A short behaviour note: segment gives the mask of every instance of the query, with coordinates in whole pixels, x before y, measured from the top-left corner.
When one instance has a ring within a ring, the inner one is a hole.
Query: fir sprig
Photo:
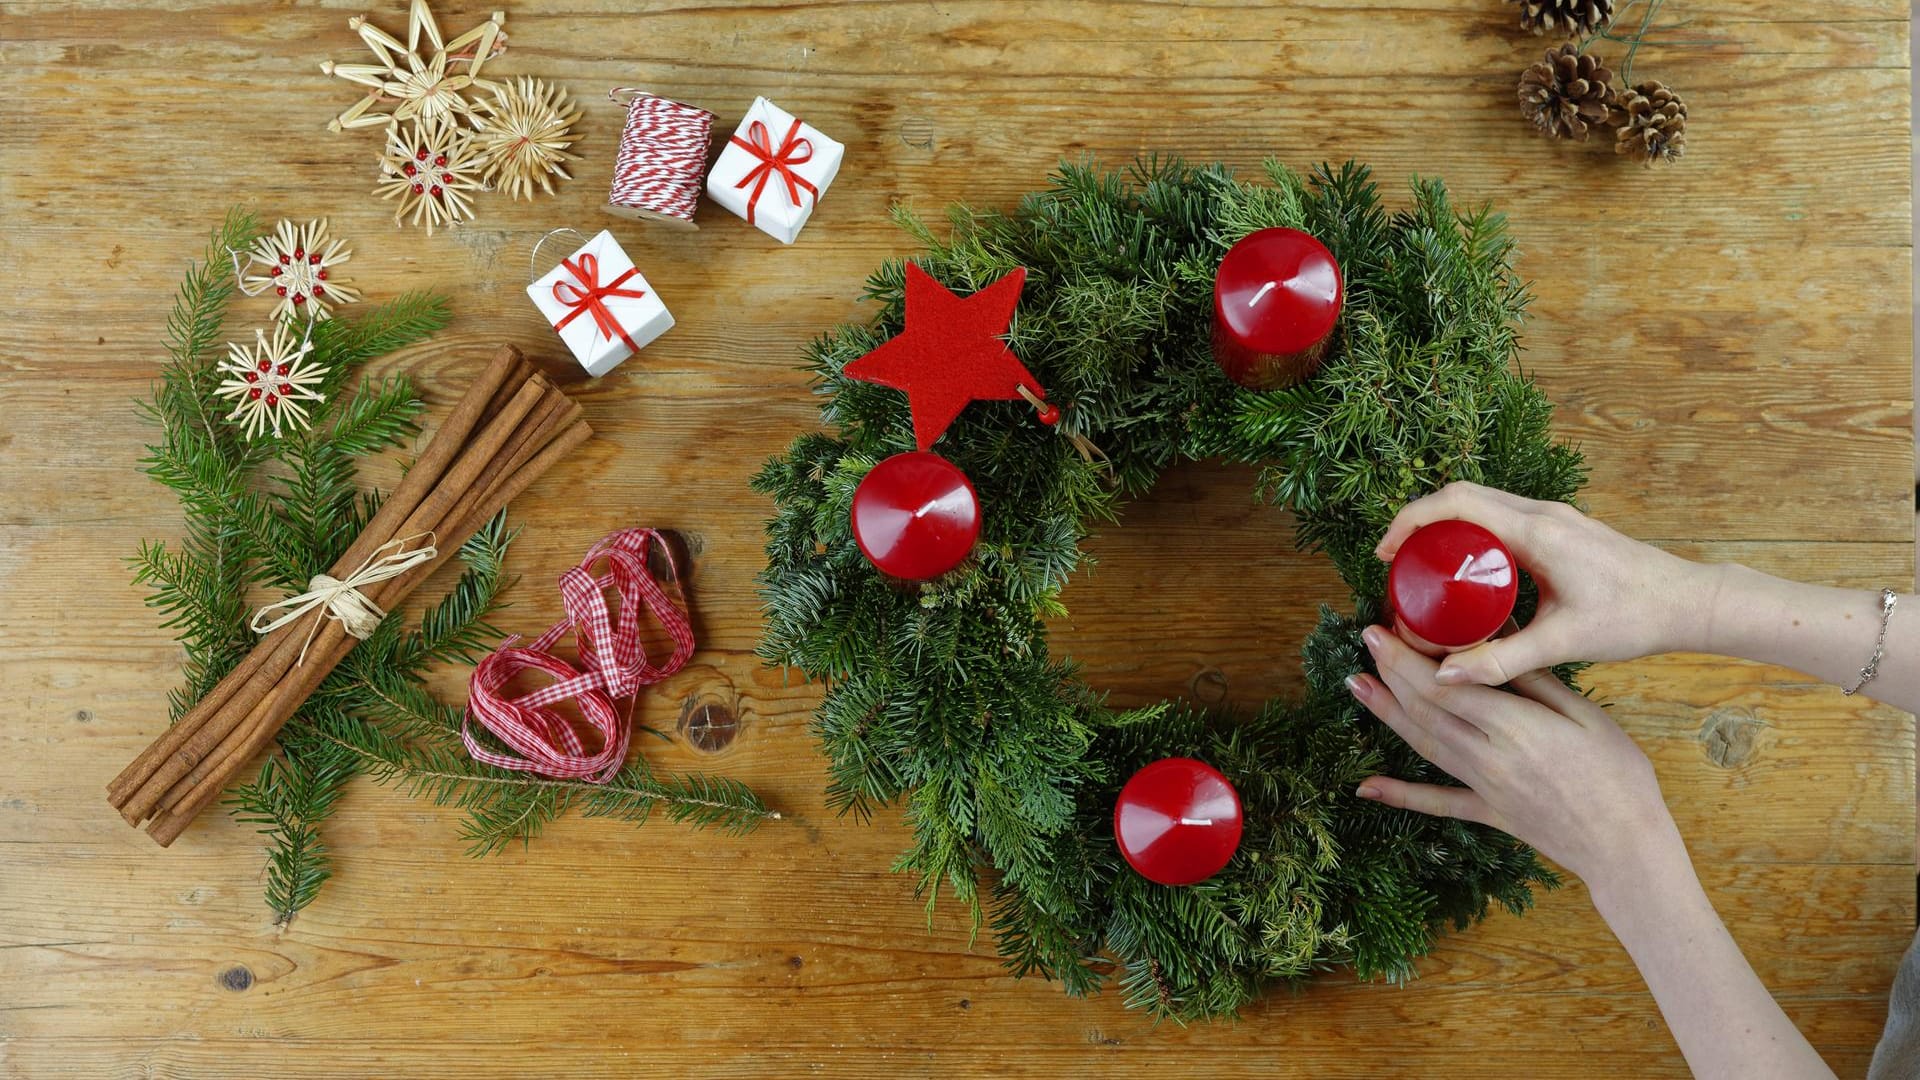
[[[331,814],[343,786],[358,772],[358,762],[353,756],[322,745],[284,748],[281,754],[268,758],[255,781],[233,791],[225,801],[240,822],[257,825],[270,844],[266,878],[266,900],[281,925],[290,922],[298,911],[310,904],[332,873],[329,854],[319,832],[319,823]]]
[[[662,777],[641,758],[631,761],[605,783],[551,779],[489,767],[448,746],[391,737],[376,727],[358,724],[343,715],[322,713],[301,737],[353,756],[373,780],[398,786],[409,795],[466,811],[461,833],[474,856],[493,854],[516,843],[526,844],[547,825],[573,808],[586,817],[608,817],[638,825],[659,808],[674,821],[741,834],[782,815],[766,807],[750,789],[734,779],[698,774]]]
[[[1578,452],[1552,439],[1550,402],[1512,366],[1528,293],[1514,272],[1504,220],[1489,209],[1459,210],[1438,181],[1415,181],[1404,209],[1389,211],[1365,166],[1323,167],[1305,176],[1272,164],[1263,183],[1241,181],[1219,167],[1144,160],[1125,175],[1069,165],[1011,212],[951,209],[945,231],[901,215],[928,272],[961,293],[1021,266],[1028,278],[1008,341],[1064,408],[1060,426],[1104,449],[1110,468],[1087,463],[1053,432],[1022,420],[1017,402],[971,405],[937,448],[972,478],[983,505],[981,543],[962,570],[908,592],[883,579],[861,555],[848,527],[852,493],[875,462],[914,445],[903,394],[845,378],[843,367],[902,328],[904,264],[889,260],[866,283],[878,314],[813,342],[805,352],[831,433],[805,434],[754,479],[776,508],[767,530],[762,657],[829,682],[812,727],[828,758],[830,803],[851,814],[901,802],[915,838],[895,866],[918,877],[929,905],[943,888],[990,921],[1010,971],[1059,979],[1074,994],[1103,984],[1102,952],[1117,958],[1126,1002],[1178,1021],[1233,1013],[1266,985],[1346,965],[1365,978],[1406,979],[1443,927],[1480,919],[1494,903],[1517,913],[1553,878],[1528,849],[1493,829],[1399,811],[1352,797],[1354,785],[1375,771],[1438,783],[1452,782],[1359,710],[1341,683],[1366,662],[1357,631],[1378,618],[1385,571],[1371,550],[1398,506],[1453,479],[1472,479],[1536,498],[1570,500],[1585,475]],[[1351,589],[1352,615],[1327,611],[1301,648],[1307,695],[1241,716],[1167,707],[1115,714],[1048,650],[1044,621],[1059,614],[1086,535],[1178,459],[1257,462],[1263,494],[1294,512],[1298,545],[1329,556]],[[1228,383],[1209,351],[1213,274],[1228,246],[1252,231],[1276,225],[1306,230],[1330,246],[1344,272],[1348,299],[1335,344],[1315,379],[1287,390],[1252,393]],[[1125,779],[1152,759],[1196,755],[1223,770],[1241,792],[1248,827],[1238,856],[1218,877],[1188,889],[1154,886],[1125,868],[1112,842],[1112,803]]]

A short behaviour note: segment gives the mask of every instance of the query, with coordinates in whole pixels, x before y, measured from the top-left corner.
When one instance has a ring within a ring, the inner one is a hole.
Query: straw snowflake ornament
[[[327,221],[323,219],[297,226],[290,220],[281,220],[272,234],[261,236],[245,254],[247,260],[239,286],[250,296],[272,289],[279,300],[271,315],[275,319],[303,316],[316,321],[330,319],[333,305],[357,302],[361,296],[337,270],[352,257],[342,240],[329,238]]]
[[[218,373],[225,377],[214,391],[215,397],[236,399],[234,407],[225,419],[239,423],[248,438],[256,438],[270,428],[276,438],[285,430],[302,430],[310,424],[304,402],[324,402],[324,395],[316,388],[323,383],[328,370],[305,360],[314,345],[304,334],[296,346],[286,321],[277,321],[270,340],[265,329],[256,329],[256,343],[251,349],[229,342],[229,356],[219,364]]]
[[[504,12],[494,12],[489,20],[450,41],[445,41],[426,0],[412,0],[409,10],[407,40],[404,44],[358,15],[347,24],[358,33],[378,62],[373,64],[337,64],[330,60],[321,63],[322,72],[371,88],[371,92],[328,124],[330,131],[390,125],[416,118],[429,120],[471,115],[471,105],[462,93],[468,89],[497,90],[496,85],[480,78],[484,63],[505,49]],[[391,113],[370,111],[383,103],[395,105]],[[430,55],[420,52],[423,36],[432,49]]]
[[[486,183],[516,199],[533,199],[535,182],[548,194],[554,194],[552,178],[570,179],[563,162],[579,158],[566,150],[577,138],[570,129],[581,113],[563,89],[525,76],[494,89],[492,98],[479,98],[472,118],[477,131],[475,139],[484,162]]]
[[[421,118],[404,124],[389,133],[388,149],[381,161],[382,178],[375,188],[382,199],[398,199],[394,222],[425,226],[429,237],[437,226],[452,226],[475,216],[469,193],[485,189],[480,176],[482,166],[471,137],[447,118],[432,120]]]

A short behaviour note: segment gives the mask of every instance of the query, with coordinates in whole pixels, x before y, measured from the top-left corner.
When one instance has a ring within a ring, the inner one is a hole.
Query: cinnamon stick
[[[317,687],[318,679],[302,678],[317,671],[322,679],[353,643],[341,625],[317,612],[310,618],[322,620],[317,626],[302,620],[312,638],[306,646],[307,658],[273,685],[244,711],[235,710],[205,730],[218,732],[216,744],[183,772],[170,769],[157,774],[151,785],[167,784],[153,800],[155,810],[169,807],[223,768],[234,747],[247,744],[262,725],[279,726],[271,719],[295,692],[294,706]],[[434,533],[491,463],[505,454],[516,436],[534,425],[527,418],[548,389],[532,380],[523,385],[453,462],[443,479],[397,528],[396,539]],[[377,586],[367,591],[368,600],[389,611],[383,597],[386,591]],[[421,570],[438,565],[444,559],[438,557]],[[443,556],[453,549],[441,548]]]
[[[149,816],[178,779],[192,770],[239,722],[284,675],[299,653],[292,640],[300,628],[291,625],[266,638],[177,724],[134,760],[109,786],[109,801],[133,824]],[[515,347],[503,344],[464,395],[419,458],[330,572],[336,577],[347,575],[395,535],[394,530],[433,490],[457,452],[462,449],[484,410],[511,385],[510,378],[518,372],[523,384],[533,371]]]
[[[232,745],[229,737],[237,730],[258,727],[283,704],[292,686],[303,682],[302,676],[317,670],[322,678],[337,662],[336,647],[349,638],[341,624],[316,612],[311,618],[322,620],[317,627],[305,620],[286,628],[302,632],[306,659],[284,670],[252,700],[241,699],[239,704],[209,721],[188,745],[201,750],[194,761],[178,755],[150,779],[125,810],[145,815],[170,806],[226,763],[219,747]],[[396,527],[389,540],[433,532],[451,506],[509,440],[543,394],[543,388],[531,380],[520,387],[506,405],[455,458],[443,477]],[[347,564],[335,577],[344,576],[359,564]],[[237,742],[248,742],[248,733],[243,730]],[[370,590],[368,599],[385,608]],[[309,685],[294,704],[312,691]]]
[[[244,738],[232,741],[215,765],[171,802],[173,807],[149,824],[148,833],[163,846],[168,846],[225,787],[230,778],[265,748],[290,716],[356,642],[342,633],[317,660],[313,655],[251,714]],[[380,585],[389,587],[368,598],[389,612],[405,600],[448,556],[544,472],[592,434],[587,424],[575,421],[480,499],[473,502],[465,517],[445,532],[446,544],[439,558]]]

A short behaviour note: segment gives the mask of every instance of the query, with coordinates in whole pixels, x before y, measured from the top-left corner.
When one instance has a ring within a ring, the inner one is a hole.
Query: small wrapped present
[[[754,102],[710,170],[705,189],[711,199],[783,243],[792,243],[838,172],[845,147],[761,97]]]
[[[608,230],[603,230],[542,278],[527,287],[527,292],[590,376],[601,376],[675,325],[672,315]]]

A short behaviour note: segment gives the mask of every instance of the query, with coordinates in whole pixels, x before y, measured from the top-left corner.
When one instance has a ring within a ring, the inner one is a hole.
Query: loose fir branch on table
[[[829,432],[802,435],[755,479],[777,510],[768,527],[763,658],[827,682],[812,728],[827,756],[831,804],[858,816],[900,802],[914,838],[895,868],[918,876],[929,905],[944,886],[992,926],[1009,971],[1057,979],[1076,995],[1099,988],[1114,957],[1127,1003],[1179,1021],[1230,1014],[1275,982],[1349,965],[1362,978],[1408,979],[1444,925],[1465,926],[1496,904],[1518,914],[1554,876],[1522,843],[1484,826],[1398,810],[1352,796],[1358,781],[1376,773],[1452,783],[1357,706],[1342,680],[1368,663],[1357,631],[1380,618],[1386,571],[1372,550],[1400,505],[1451,480],[1471,480],[1536,498],[1570,500],[1584,477],[1580,455],[1551,436],[1551,402],[1512,366],[1527,298],[1500,214],[1457,210],[1439,181],[1415,181],[1407,208],[1390,213],[1364,166],[1323,168],[1306,177],[1270,164],[1266,184],[1238,180],[1223,168],[1143,161],[1128,175],[1068,166],[1009,213],[954,207],[944,235],[906,213],[898,220],[926,250],[914,261],[962,294],[1024,267],[1027,281],[1007,341],[1061,407],[1058,430],[1090,440],[1106,457],[1089,460],[1051,429],[1018,420],[1024,403],[975,402],[936,447],[977,486],[983,526],[971,559],[946,577],[910,589],[882,578],[857,547],[848,520],[854,490],[878,460],[915,446],[906,396],[844,375],[845,367],[902,329],[905,264],[888,261],[867,282],[879,314],[826,335],[807,350]],[[1178,460],[1206,457],[1259,464],[1262,495],[1294,511],[1298,545],[1329,556],[1351,590],[1352,615],[1326,609],[1302,648],[1305,695],[1237,715],[1170,703],[1118,712],[1048,645],[1045,621],[1064,615],[1063,587],[1088,560],[1081,541]],[[1329,247],[1343,269],[1348,299],[1335,341],[1318,376],[1287,390],[1247,392],[1230,383],[1209,351],[1214,271],[1234,241],[1269,226],[1307,231]],[[1246,806],[1240,852],[1217,876],[1187,888],[1157,885],[1128,870],[1114,844],[1113,805],[1123,781],[1151,761],[1194,756],[1225,772]],[[1527,619],[1537,596],[1527,588],[1517,615]]]
[[[229,251],[246,249],[261,233],[253,216],[235,210],[213,233],[204,261],[188,269],[167,324],[168,359],[141,409],[161,430],[142,463],[145,472],[179,497],[185,518],[181,536],[172,542],[147,541],[130,560],[136,578],[185,648],[184,684],[170,693],[171,718],[176,721],[254,647],[247,593],[298,594],[340,557],[380,506],[380,492],[359,490],[358,462],[370,454],[404,445],[418,430],[423,403],[406,375],[352,379],[366,361],[427,338],[449,322],[444,297],[411,293],[358,316],[312,324],[312,360],[328,372],[308,430],[272,438],[247,439],[214,398],[228,302],[236,290]],[[472,762],[460,742],[461,708],[434,699],[423,680],[435,663],[471,663],[501,636],[488,621],[507,582],[504,559],[514,534],[501,515],[458,551],[464,570],[450,590],[412,625],[389,616],[328,676],[288,723],[256,779],[230,793],[229,808],[269,840],[265,899],[282,923],[314,900],[333,868],[321,831],[345,784],[358,774],[466,812],[461,834],[476,856],[529,840],[568,809],[640,824],[657,808],[675,820],[745,832],[773,814],[745,784],[705,775],[664,776],[636,758],[605,784],[541,779]]]

